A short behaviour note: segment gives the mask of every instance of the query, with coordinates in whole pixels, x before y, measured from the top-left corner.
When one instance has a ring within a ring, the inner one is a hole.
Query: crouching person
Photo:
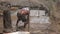
[[[28,23],[27,21],[28,21],[29,9],[30,8],[22,8],[21,11],[18,11],[17,16],[18,19],[17,20],[16,27],[18,27],[18,25],[19,21],[25,22],[24,23],[24,27],[23,25],[24,29]]]

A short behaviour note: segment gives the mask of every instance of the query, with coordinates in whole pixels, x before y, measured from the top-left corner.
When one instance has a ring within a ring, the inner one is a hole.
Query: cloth
[[[26,19],[26,15],[22,15],[18,13],[17,14],[18,20],[22,20],[22,22],[26,22],[27,18]]]
[[[11,19],[10,11],[7,10],[3,12],[3,22],[4,28],[9,29],[7,28],[12,28]]]

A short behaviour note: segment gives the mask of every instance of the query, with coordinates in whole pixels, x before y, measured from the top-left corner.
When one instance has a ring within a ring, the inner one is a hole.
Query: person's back
[[[26,10],[22,10],[18,12],[17,15],[18,19],[21,20],[26,19],[25,15],[26,17],[28,15],[28,11]]]

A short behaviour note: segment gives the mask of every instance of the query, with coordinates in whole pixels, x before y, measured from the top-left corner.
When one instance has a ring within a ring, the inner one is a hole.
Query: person
[[[11,4],[6,2],[1,2],[0,4],[1,6],[2,11],[3,9],[3,24],[4,28],[3,32],[11,32],[12,31],[12,27],[11,18],[11,14],[10,10]]]
[[[28,23],[27,22],[28,20],[27,19],[29,12],[29,8],[22,8],[21,11],[18,11],[17,16],[18,19],[17,20],[16,26],[18,27],[18,26],[19,21],[23,20],[21,21],[24,22],[24,27],[23,25],[24,29]]]
[[[7,29],[11,30],[10,29],[12,28],[11,19],[10,11],[8,10],[4,10],[3,13],[3,21],[4,31],[2,32],[8,32]]]

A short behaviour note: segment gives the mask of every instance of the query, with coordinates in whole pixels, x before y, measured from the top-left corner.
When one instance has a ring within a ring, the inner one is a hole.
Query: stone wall
[[[51,10],[51,14],[50,18],[52,18],[51,21],[51,25],[49,29],[49,33],[52,34],[60,34],[60,26],[59,28],[60,24],[60,13],[58,12],[60,12],[59,8],[60,8],[59,4],[60,4],[58,0],[55,2],[54,2],[51,0],[51,6],[52,6]]]

